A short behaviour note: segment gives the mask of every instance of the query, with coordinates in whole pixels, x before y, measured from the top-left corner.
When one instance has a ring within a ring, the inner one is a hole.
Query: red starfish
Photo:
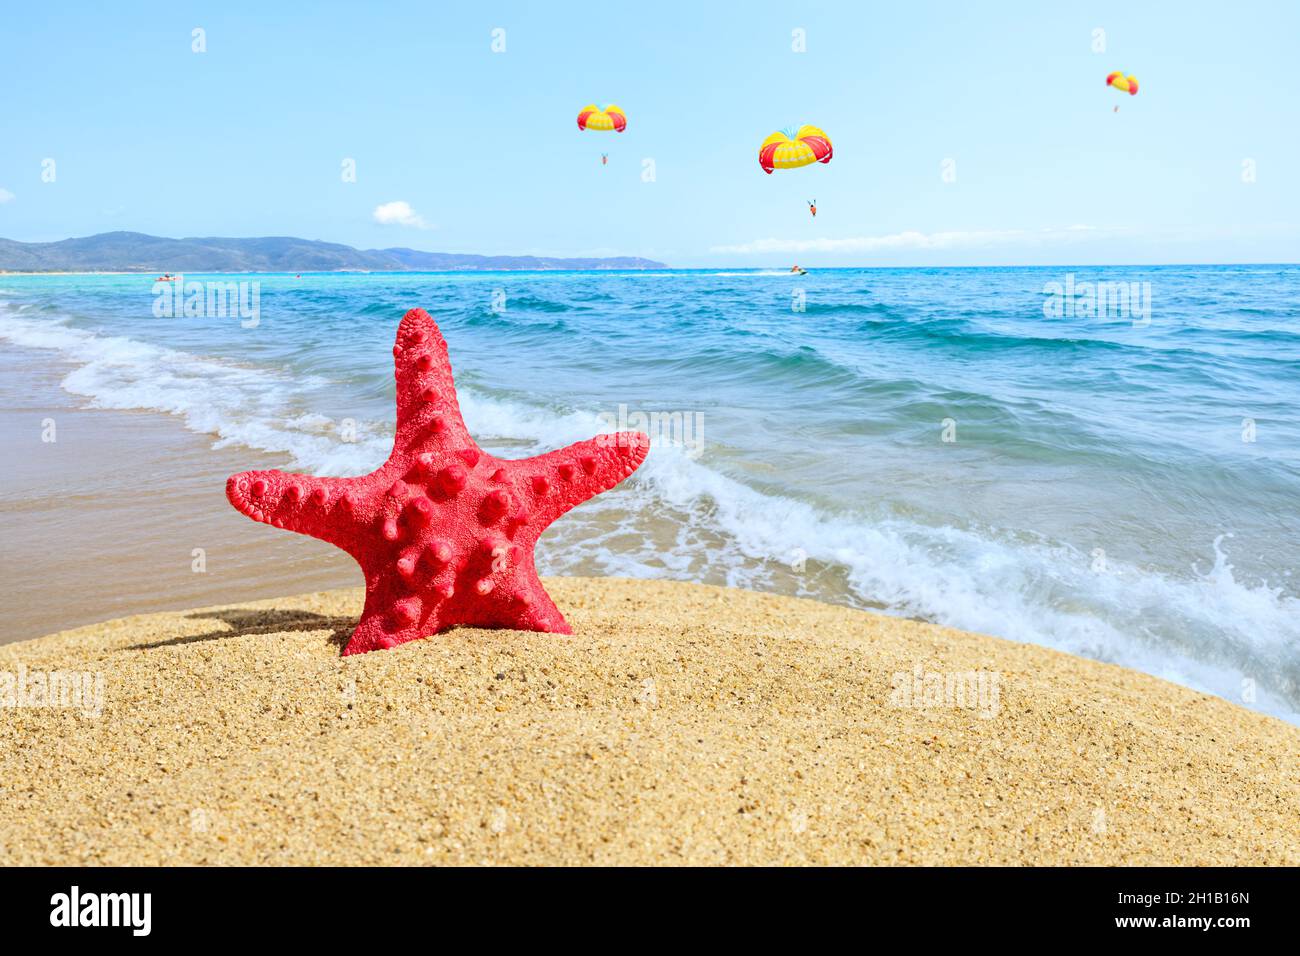
[[[344,650],[345,655],[391,647],[460,625],[571,633],[571,629],[543,588],[534,567],[534,544],[545,529],[569,509],[620,483],[645,460],[650,440],[639,432],[607,434],[529,459],[508,462],[483,452],[470,437],[459,410],[446,344],[434,320],[422,309],[413,309],[401,320],[394,349],[397,390],[397,425],[393,451],[385,464],[372,474],[353,478],[321,478],[271,471],[242,472],[227,479],[226,494],[233,507],[253,519],[325,540],[347,551],[361,566],[366,581],[366,599],[361,618]]]

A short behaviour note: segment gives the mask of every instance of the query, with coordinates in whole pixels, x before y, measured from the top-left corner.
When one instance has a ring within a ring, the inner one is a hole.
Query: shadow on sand
[[[186,616],[188,620],[206,619],[223,622],[226,628],[201,634],[184,636],[130,646],[130,650],[144,650],[170,646],[175,646],[240,636],[326,630],[332,632],[329,640],[341,650],[346,643],[356,625],[355,617],[330,616],[299,610],[274,610],[219,609],[192,613]]]

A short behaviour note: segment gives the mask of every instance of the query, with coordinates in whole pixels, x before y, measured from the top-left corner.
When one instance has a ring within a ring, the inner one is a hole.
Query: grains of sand
[[[360,612],[361,592],[345,590],[204,610],[136,616],[0,648],[0,674],[85,673],[104,676],[102,712],[63,706],[0,706],[0,861],[19,864],[1300,864],[1300,728],[1146,675],[1036,647],[804,600],[681,583],[603,579],[555,579],[547,582],[574,635],[458,630],[382,652],[341,659],[339,646]]]

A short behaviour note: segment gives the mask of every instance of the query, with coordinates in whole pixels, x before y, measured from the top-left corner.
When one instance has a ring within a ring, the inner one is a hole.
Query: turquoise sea
[[[256,282],[257,321],[237,313],[157,316],[153,276],[0,276],[0,341],[13,356],[60,363],[60,387],[84,408],[160,411],[217,446],[279,455],[288,467],[318,474],[357,474],[379,466],[390,448],[393,415],[392,336],[403,311],[419,305],[434,314],[448,340],[466,421],[486,449],[517,458],[627,424],[649,428],[654,445],[647,464],[626,485],[570,513],[543,538],[538,559],[545,572],[680,578],[799,594],[930,620],[1124,664],[1296,721],[1300,719],[1300,591],[1293,573],[1300,529],[1300,266],[1217,266],[818,270],[799,278],[778,270],[185,276],[187,282]],[[212,509],[226,508],[222,487],[212,488]]]

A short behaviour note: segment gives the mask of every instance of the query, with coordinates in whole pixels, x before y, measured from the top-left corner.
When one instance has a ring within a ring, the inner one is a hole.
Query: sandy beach
[[[387,651],[341,659],[338,652],[361,606],[361,591],[349,589],[196,611],[141,615],[0,647],[0,675],[82,672],[103,677],[102,708],[0,707],[0,860],[19,864],[1300,864],[1300,728],[1143,674],[1037,647],[805,600],[684,583],[571,578],[546,581],[574,635],[458,630]],[[951,692],[967,676],[969,695],[911,693],[935,674]]]

